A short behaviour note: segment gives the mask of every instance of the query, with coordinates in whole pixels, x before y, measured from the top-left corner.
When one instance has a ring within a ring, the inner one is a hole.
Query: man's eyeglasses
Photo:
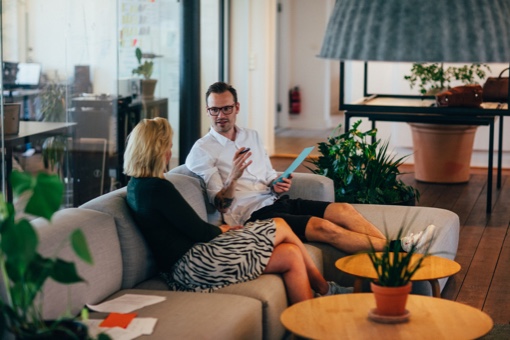
[[[211,107],[207,108],[208,113],[212,116],[218,116],[220,112],[221,111],[224,115],[228,115],[232,114],[233,110],[234,110],[235,104],[234,105],[230,105],[221,107]]]

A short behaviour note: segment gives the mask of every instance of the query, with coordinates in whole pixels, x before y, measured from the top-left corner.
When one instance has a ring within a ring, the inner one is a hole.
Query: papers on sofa
[[[125,329],[119,327],[109,328],[99,327],[99,325],[103,320],[90,319],[82,322],[88,327],[89,335],[93,338],[97,338],[100,333],[107,334],[111,339],[116,340],[131,340],[143,335],[151,335],[154,329],[157,322],[157,318],[147,318],[149,317],[139,318],[137,317],[132,320],[127,328]]]
[[[92,310],[99,312],[104,312],[109,313],[113,312],[120,313],[129,313],[135,310],[164,301],[166,298],[161,296],[147,295],[130,294],[126,294],[119,297],[109,301],[100,304],[94,305],[87,304],[87,307]]]
[[[275,183],[283,181],[282,180],[282,178],[288,178],[297,168],[311,152],[314,148],[314,146],[304,148],[297,158],[293,161],[293,163],[287,168],[283,174],[278,177],[275,181]]]

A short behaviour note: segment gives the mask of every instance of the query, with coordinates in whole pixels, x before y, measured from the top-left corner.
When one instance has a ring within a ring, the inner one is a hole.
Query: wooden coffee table
[[[294,334],[301,337],[317,339],[376,339],[380,340],[389,339],[393,340],[398,339],[476,339],[486,334],[493,328],[493,321],[487,314],[471,306],[444,299],[415,295],[409,295],[406,308],[411,314],[408,322],[397,324],[385,324],[372,321],[368,319],[368,312],[375,307],[375,299],[372,293],[361,293],[327,296],[308,300],[288,307],[282,314],[280,319],[283,325]]]
[[[452,260],[437,256],[429,256],[422,262],[422,266],[416,272],[411,279],[411,281],[429,281],[432,287],[432,292],[434,297],[440,297],[440,286],[438,280],[439,279],[451,276],[459,272],[461,268],[460,264]],[[354,292],[361,292],[362,283],[364,278],[375,279],[377,278],[375,270],[367,254],[358,254],[344,257],[336,261],[335,265],[340,270],[356,277],[354,284]],[[415,253],[410,261],[416,261],[424,255]]]

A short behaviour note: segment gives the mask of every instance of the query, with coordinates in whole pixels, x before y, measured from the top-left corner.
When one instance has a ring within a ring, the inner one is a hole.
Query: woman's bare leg
[[[278,243],[275,247],[268,263],[263,273],[277,273],[282,275],[285,285],[288,297],[291,304],[314,298],[301,252],[301,251],[296,245],[289,243]]]
[[[327,282],[319,271],[305,247],[301,240],[296,235],[284,220],[280,218],[273,218],[276,228],[275,245],[285,243],[295,244],[299,249],[301,253],[312,289],[316,292],[322,295],[326,294],[328,292],[329,286]]]

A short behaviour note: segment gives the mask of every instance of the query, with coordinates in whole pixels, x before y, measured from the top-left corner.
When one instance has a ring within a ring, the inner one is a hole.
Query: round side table
[[[394,324],[377,323],[368,319],[368,312],[375,307],[375,299],[372,293],[360,293],[328,296],[307,300],[288,307],[281,315],[280,320],[285,327],[294,334],[301,337],[316,339],[371,339],[386,340],[411,339],[415,340],[428,339],[476,339],[486,334],[493,328],[493,320],[485,313],[471,306],[449,300],[417,295],[409,295],[406,308],[410,313],[409,322]]]
[[[422,261],[422,266],[416,272],[411,279],[411,281],[429,281],[432,287],[432,292],[434,297],[440,297],[440,287],[438,279],[451,276],[459,272],[461,268],[460,264],[452,260],[437,256],[430,255]],[[368,254],[357,254],[344,257],[336,261],[335,266],[340,270],[351,275],[355,276],[354,288],[354,292],[361,292],[362,282],[364,278],[376,279],[377,275]],[[424,255],[415,253],[412,257],[411,262],[416,261]]]

